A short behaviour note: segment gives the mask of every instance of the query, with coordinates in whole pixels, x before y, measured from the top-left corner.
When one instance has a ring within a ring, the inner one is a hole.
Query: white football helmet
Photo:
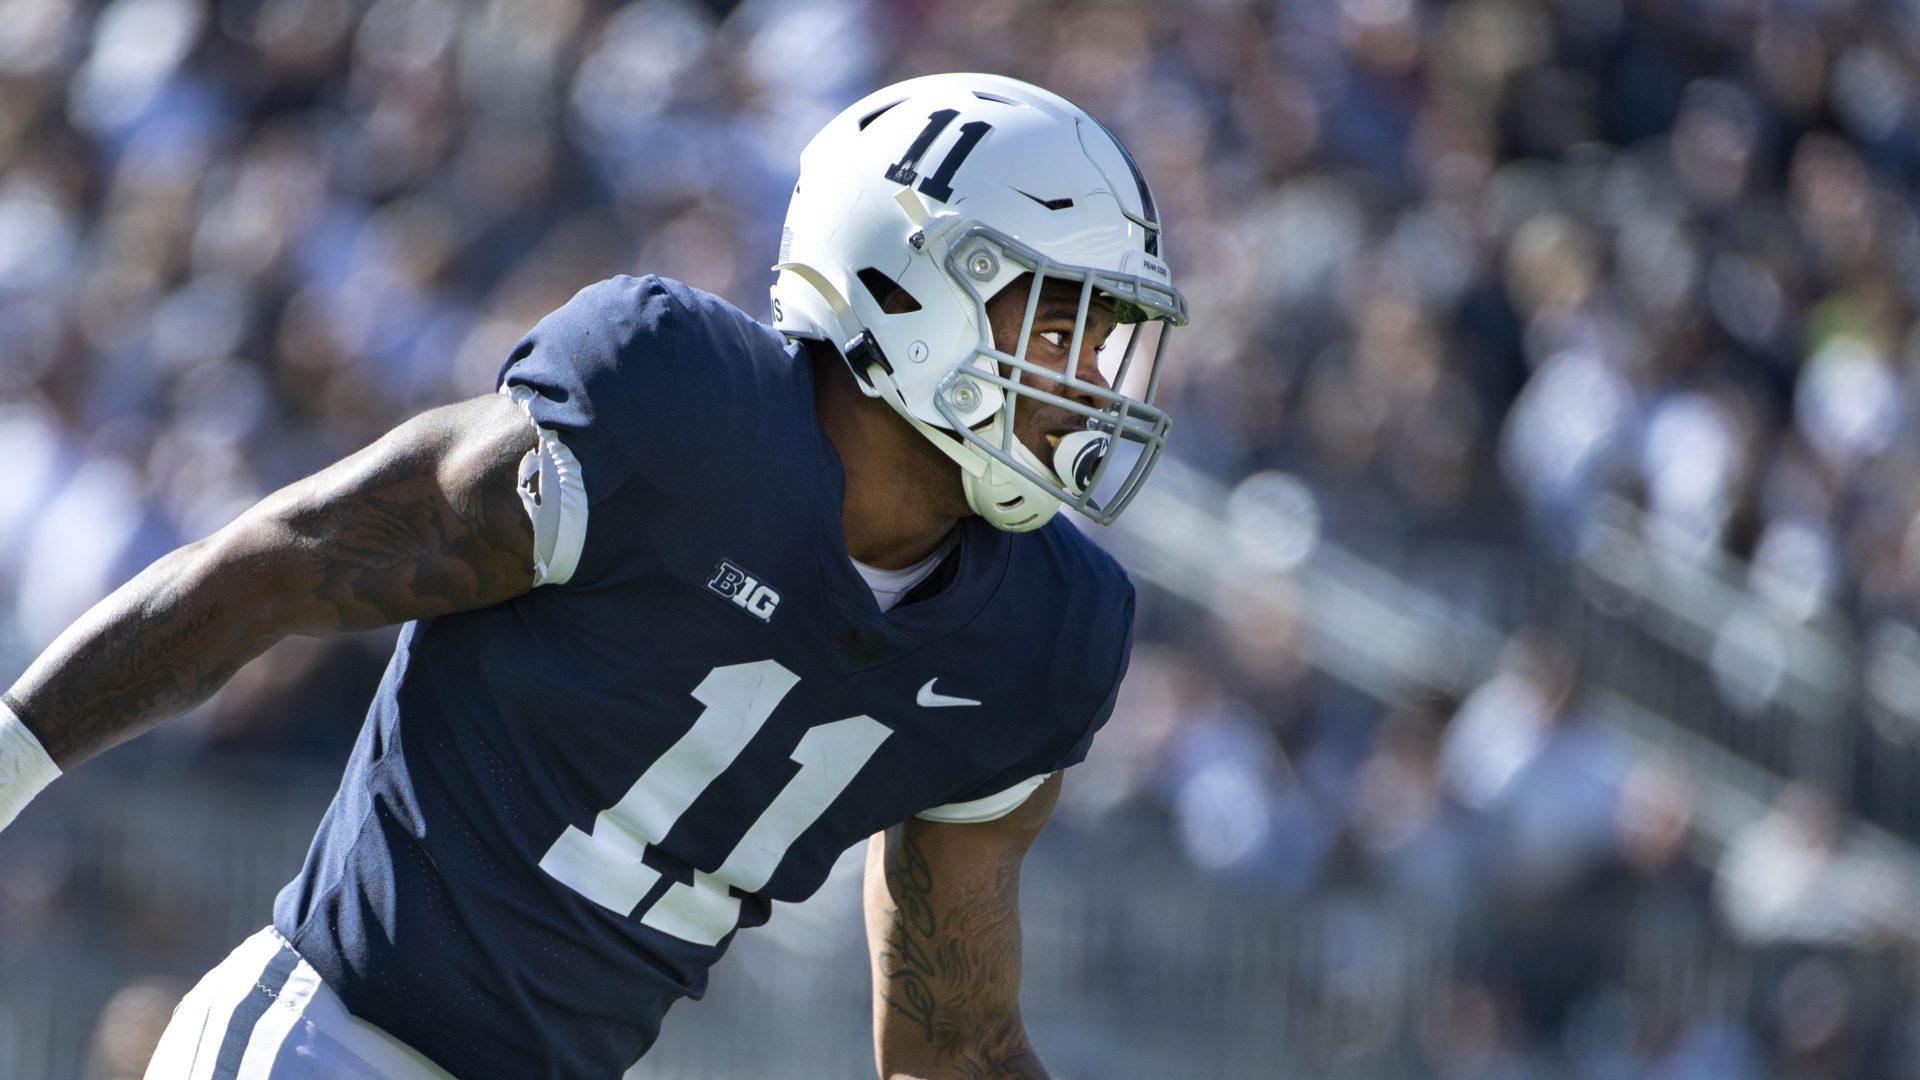
[[[961,466],[968,505],[993,525],[1012,532],[1038,528],[1064,504],[1108,524],[1138,492],[1163,446],[1170,420],[1154,403],[1169,327],[1187,322],[1187,307],[1160,255],[1160,227],[1150,191],[1125,147],[1091,115],[1057,95],[1014,79],[986,74],[944,74],[909,80],[872,93],[837,116],[806,145],[785,225],[772,295],[775,326],[790,337],[823,340],[840,349],[867,395],[881,397]],[[1063,370],[1026,357],[1043,286],[1052,280],[1074,283],[1079,304]],[[1051,405],[1084,418],[1084,429],[1052,434],[1053,462],[1044,462],[1014,436],[1014,416],[1021,402]],[[1026,273],[1033,279],[1015,352],[996,347],[986,303]],[[1095,302],[1111,308],[1119,324],[1101,354],[1099,382],[1074,371]],[[1118,486],[1103,485],[1115,437],[1140,448]]]

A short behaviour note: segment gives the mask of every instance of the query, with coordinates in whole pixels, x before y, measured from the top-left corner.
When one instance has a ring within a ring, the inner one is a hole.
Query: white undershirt
[[[853,559],[854,566],[871,590],[881,611],[886,612],[896,605],[910,590],[929,577],[945,556],[951,552],[958,542],[958,529],[950,533],[937,549],[924,559],[910,566],[895,570],[881,569]]]

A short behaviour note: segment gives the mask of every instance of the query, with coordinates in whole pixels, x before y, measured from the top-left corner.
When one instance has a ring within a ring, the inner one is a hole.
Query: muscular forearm
[[[186,546],[164,557],[91,609],[56,640],[9,690],[25,723],[63,770],[142,732],[208,698],[242,666],[282,636],[260,612],[260,593],[242,574],[221,572],[216,557],[218,537]]]
[[[22,720],[60,768],[67,768],[205,700],[245,664],[284,636],[350,632],[495,604],[525,592],[532,585],[532,529],[516,493],[516,466],[534,437],[518,407],[494,394],[420,415],[353,456],[267,497],[213,536],[170,553],[88,612],[37,659],[10,691]]]
[[[1008,848],[968,867],[965,884],[938,880],[956,866],[955,858],[932,859],[907,829],[896,829],[870,853],[868,911],[876,999],[877,1055],[884,1080],[1044,1080],[1048,1074],[1031,1045],[1018,1010],[1020,939],[1017,902],[1019,865],[1025,847]]]
[[[1019,1017],[1015,1015],[987,1025],[972,1038],[949,1046],[939,1059],[922,1063],[883,1066],[883,1080],[1049,1080],[1050,1076],[1031,1045]]]
[[[999,1025],[992,1025],[985,1036],[961,1055],[951,1074],[960,1080],[1049,1080],[1049,1075],[1029,1041],[1022,1021],[1016,1014]]]

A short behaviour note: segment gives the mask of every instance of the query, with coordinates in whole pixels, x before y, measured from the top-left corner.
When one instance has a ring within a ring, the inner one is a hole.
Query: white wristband
[[[61,775],[61,771],[46,752],[37,738],[4,702],[0,702],[0,829],[4,829],[37,794]]]

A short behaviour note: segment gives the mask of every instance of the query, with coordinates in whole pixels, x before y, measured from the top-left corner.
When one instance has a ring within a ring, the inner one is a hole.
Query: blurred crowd
[[[1842,622],[1866,640],[1920,646],[1920,338],[1913,315],[1920,296],[1920,8],[1888,0],[1092,0],[1040,6],[1004,0],[635,0],[0,0],[0,461],[0,666],[15,671],[88,605],[165,550],[216,528],[263,493],[340,457],[420,408],[489,391],[497,365],[524,329],[583,285],[618,271],[668,273],[760,312],[798,149],[820,124],[871,86],[925,71],[987,68],[1042,83],[1093,109],[1131,146],[1163,207],[1168,258],[1194,309],[1165,377],[1177,456],[1225,480],[1276,469],[1311,486],[1330,535],[1365,553],[1448,539],[1566,559],[1582,551],[1599,516],[1630,505],[1647,543],[1677,559],[1737,572],[1785,620]],[[1306,666],[1287,626],[1237,612],[1183,614],[1149,601],[1128,699],[1074,797],[1087,829],[1146,817],[1202,872],[1267,896],[1370,889],[1463,927],[1451,991],[1433,1002],[1421,1051],[1434,1076],[1885,1077],[1920,1070],[1920,953],[1893,906],[1912,899],[1888,865],[1848,847],[1844,813],[1818,788],[1795,787],[1704,867],[1685,764],[1640,753],[1585,706],[1577,664],[1548,633],[1517,633],[1496,672],[1467,696],[1383,710]],[[341,647],[289,642],[156,745],[344,754],[385,649],[380,639]],[[1710,995],[1678,974],[1734,971],[1751,992]],[[152,1012],[144,983],[127,1014]]]
[[[1094,830],[1104,821],[1138,845],[1174,847],[1232,889],[1299,900],[1346,898],[1362,928],[1331,949],[1317,980],[1348,967],[1387,973],[1347,1007],[1376,1014],[1394,999],[1381,982],[1421,977],[1384,947],[1407,921],[1439,927],[1450,948],[1442,987],[1412,1004],[1413,1075],[1452,1078],[1578,1077],[1582,1080],[1746,1080],[1909,1076],[1920,1066],[1920,953],[1910,867],[1848,835],[1845,814],[1816,786],[1787,784],[1763,813],[1713,844],[1703,823],[1703,788],[1679,758],[1642,748],[1607,721],[1563,642],[1534,627],[1511,637],[1494,672],[1461,701],[1435,694],[1385,711],[1297,663],[1276,664],[1243,646],[1248,627],[1221,622],[1216,641],[1156,642],[1139,650],[1117,720],[1062,803],[1067,821]]]

